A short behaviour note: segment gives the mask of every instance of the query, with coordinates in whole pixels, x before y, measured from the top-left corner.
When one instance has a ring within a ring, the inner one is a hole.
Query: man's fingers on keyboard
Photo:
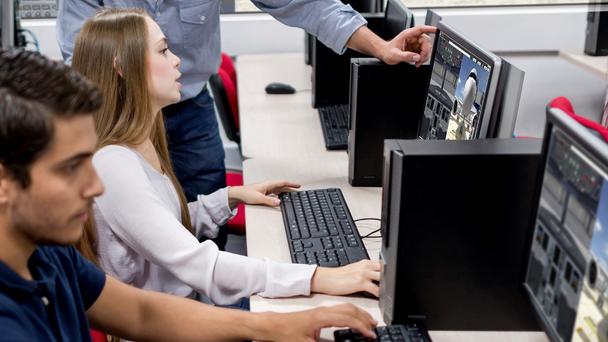
[[[375,325],[375,322],[368,313],[351,304],[343,304],[331,308],[331,312],[324,316],[329,320],[325,322],[329,325],[339,327],[349,327],[359,332],[369,338],[376,338],[375,334],[372,329]]]

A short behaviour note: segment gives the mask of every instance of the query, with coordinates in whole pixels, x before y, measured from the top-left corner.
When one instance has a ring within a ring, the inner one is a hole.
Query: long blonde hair
[[[95,115],[95,126],[98,136],[98,148],[113,144],[131,146],[141,143],[150,137],[158,155],[162,169],[172,182],[178,194],[181,208],[181,218],[183,226],[192,233],[193,231],[185,195],[175,175],[170,158],[163,117],[162,113],[157,113],[153,120],[147,72],[148,31],[145,19],[148,15],[142,9],[128,9],[108,8],[102,10],[89,19],[82,28],[75,43],[72,66],[98,85],[104,97],[103,105]],[[90,221],[85,228],[84,238],[79,247],[84,255],[97,262],[97,256],[95,252],[96,234],[95,228]]]

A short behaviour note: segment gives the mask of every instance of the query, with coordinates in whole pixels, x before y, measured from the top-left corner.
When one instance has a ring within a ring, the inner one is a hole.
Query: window
[[[553,263],[557,266],[559,267],[560,266],[561,248],[557,245],[555,245],[553,255]]]
[[[572,267],[570,263],[570,262],[567,261],[566,264],[564,276],[564,278],[566,281],[566,282],[570,283],[572,274]]]

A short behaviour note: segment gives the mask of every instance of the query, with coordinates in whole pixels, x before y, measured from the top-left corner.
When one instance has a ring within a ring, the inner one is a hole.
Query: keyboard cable
[[[369,238],[380,238],[383,236],[373,236],[371,235],[378,232],[382,229],[379,228],[361,237],[362,239]],[[371,218],[367,217],[369,218],[361,218],[353,221],[353,222],[364,221],[380,221],[381,223],[381,219],[377,218]]]

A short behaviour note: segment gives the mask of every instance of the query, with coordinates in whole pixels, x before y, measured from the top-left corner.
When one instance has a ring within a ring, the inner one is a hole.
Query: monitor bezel
[[[603,169],[608,170],[608,144],[593,134],[588,130],[563,111],[561,109],[546,107],[547,117],[543,141],[541,162],[543,166],[540,178],[539,188],[543,185],[551,138],[555,127],[566,134],[573,144],[582,149],[584,153],[593,158],[593,162],[597,163]],[[529,255],[526,269],[526,274],[523,285],[526,294],[533,309],[535,315],[542,328],[549,337],[551,341],[562,341],[561,337],[552,324],[548,322],[542,308],[536,299],[532,290],[526,283],[529,264]],[[539,210],[538,205],[534,217],[533,227],[535,227],[538,220]],[[539,203],[541,199],[540,193],[538,199]],[[530,241],[530,250],[532,247],[532,241]]]
[[[448,38],[476,56],[481,61],[490,65],[490,76],[488,80],[488,85],[481,115],[481,120],[475,135],[472,139],[491,138],[488,134],[491,133],[490,128],[490,124],[492,120],[494,102],[497,98],[496,93],[498,86],[501,71],[502,59],[496,55],[482,48],[463,35],[457,32],[451,27],[441,21],[437,23],[437,31],[435,35],[435,39],[433,45],[433,51],[430,64],[431,72],[434,66],[435,58],[437,53],[439,40],[441,33],[445,34]],[[430,79],[427,88],[427,99],[430,88],[431,82]],[[419,126],[419,137],[420,135],[420,127],[424,118],[421,118]]]

